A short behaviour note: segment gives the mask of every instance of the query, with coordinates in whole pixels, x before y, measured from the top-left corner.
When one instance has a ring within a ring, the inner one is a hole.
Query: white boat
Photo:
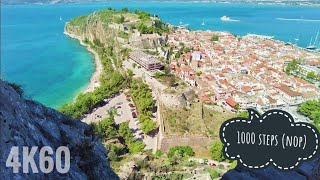
[[[229,18],[231,17],[226,16],[223,16],[219,19],[222,21],[236,22],[241,21],[239,20]]]
[[[318,31],[314,42],[314,46],[318,41],[319,31]]]
[[[201,25],[204,26],[205,24],[205,22],[203,20]]]
[[[312,36],[309,44],[306,48],[306,49],[311,50],[316,50],[317,48],[316,44],[317,44],[319,33],[319,31],[318,31],[315,39],[313,43],[313,38]]]
[[[311,50],[316,50],[318,48],[314,45],[310,45],[306,47],[306,49]]]
[[[62,21],[62,17],[60,17],[60,21]]]
[[[230,21],[231,20],[230,17],[224,16],[223,15],[220,19],[223,21]]]

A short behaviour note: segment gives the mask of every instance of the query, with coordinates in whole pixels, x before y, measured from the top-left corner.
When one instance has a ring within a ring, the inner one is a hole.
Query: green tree
[[[298,64],[300,63],[300,60],[296,59],[293,59],[293,60],[289,62],[285,69],[285,72],[289,75],[293,73],[297,73],[299,68]]]
[[[194,154],[194,153],[193,149],[189,146],[176,146],[171,148],[170,148],[168,152],[168,156],[169,158],[175,156],[173,155],[183,156],[181,157],[189,156],[193,156]]]
[[[145,120],[141,125],[141,128],[142,132],[146,133],[144,134],[149,134],[151,132],[156,129],[157,125],[153,120],[149,119]]]
[[[222,151],[223,149],[223,143],[220,141],[215,141],[210,148],[210,155],[212,159],[220,162],[224,160],[225,160],[225,158]]]
[[[126,8],[121,9],[121,11],[126,13],[129,12],[128,8],[124,7]]]
[[[110,145],[112,146],[109,148],[109,151],[108,156],[109,160],[114,161],[118,161],[120,160],[119,155],[120,157],[120,151],[118,147],[114,145]]]
[[[217,35],[213,35],[211,38],[211,40],[212,42],[219,41],[219,36]]]
[[[176,81],[175,76],[170,76],[169,82],[169,86],[172,87],[176,86],[177,82]]]
[[[125,18],[122,14],[120,17],[120,23],[124,23],[125,22]]]
[[[164,72],[165,76],[169,76],[170,75],[170,71],[169,67],[165,66],[164,68]]]
[[[156,79],[158,79],[162,77],[164,75],[160,72],[155,72],[154,75]]]
[[[160,157],[164,154],[163,153],[161,150],[157,149],[155,153],[155,156],[159,158]]]
[[[137,153],[143,151],[143,150],[145,146],[145,144],[141,141],[136,141],[129,143],[128,146],[130,153],[135,154],[133,153]]]
[[[312,113],[315,112],[319,112],[320,110],[320,101],[314,100],[311,100],[307,101],[303,103],[298,107],[298,111],[305,115],[306,116],[310,118]]]
[[[160,34],[158,35],[162,35],[164,33],[169,33],[169,28],[166,23],[165,23],[160,20],[155,20],[153,25],[155,33]]]
[[[249,114],[248,111],[241,111],[238,115],[238,117],[249,118]]]
[[[127,146],[130,152],[130,153],[134,153],[141,152],[144,148],[145,146],[143,142],[141,141],[136,141],[134,138],[134,136],[130,128],[129,127],[129,122],[124,122],[119,125],[119,129],[118,132],[120,136],[124,139]]]
[[[133,136],[132,132],[129,127],[129,122],[124,122],[120,124],[119,127],[119,131],[118,129],[119,136],[123,137],[124,140],[130,142],[128,141],[132,141],[134,137]]]
[[[311,113],[310,118],[311,119],[313,120],[315,124],[320,124],[320,111],[315,111]]]
[[[131,77],[133,76],[133,71],[130,69],[128,69],[127,72],[128,76]]]
[[[119,159],[118,154],[117,156],[116,152],[112,151],[109,151],[108,156],[109,160],[112,161],[118,161]]]
[[[152,26],[149,27],[143,23],[141,23],[137,26],[139,27],[137,28],[139,32],[141,32],[143,34],[152,34],[154,29],[153,28]]]
[[[114,120],[113,120],[109,118],[103,120],[100,122],[92,124],[94,125],[95,130],[100,137],[106,139],[111,139],[117,137],[117,129],[116,131]]]
[[[198,76],[201,76],[202,72],[200,71],[196,72],[197,77]]]
[[[237,160],[233,160],[235,161],[232,161],[230,165],[230,169],[234,169],[237,165]]]
[[[149,20],[150,18],[150,13],[145,12],[141,11],[135,11],[135,15],[136,13],[139,17],[139,19],[144,20]]]
[[[138,118],[141,123],[141,128],[143,132],[147,134],[157,128],[157,126],[155,122],[151,120],[152,112],[153,109],[155,104],[153,99],[152,92],[148,85],[144,83],[141,79],[133,79],[131,83],[131,87],[130,91],[132,96],[132,98],[137,108],[138,114]]]
[[[306,77],[309,79],[313,80],[317,79],[318,76],[313,72],[308,72]]]
[[[192,49],[188,47],[184,47],[184,48],[183,52],[186,53],[191,51]]]
[[[220,173],[214,169],[210,168],[208,169],[208,173],[209,173],[211,178],[214,179],[216,179],[220,177]]]

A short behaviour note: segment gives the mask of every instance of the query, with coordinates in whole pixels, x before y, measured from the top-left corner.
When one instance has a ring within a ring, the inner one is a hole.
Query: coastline
[[[100,86],[99,79],[102,73],[103,69],[98,53],[89,46],[84,43],[82,38],[79,36],[69,33],[65,31],[64,30],[64,34],[70,37],[71,38],[79,40],[79,41],[81,45],[86,47],[87,50],[94,55],[94,59],[95,69],[94,73],[91,75],[90,80],[86,88],[86,89],[80,91],[84,93],[92,92],[96,87]]]

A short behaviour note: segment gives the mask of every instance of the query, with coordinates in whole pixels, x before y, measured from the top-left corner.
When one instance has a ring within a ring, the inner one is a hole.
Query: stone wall
[[[175,136],[174,135],[172,136],[166,136],[160,141],[159,146],[158,148],[162,150],[163,151],[168,151],[171,147],[178,146],[190,146],[194,148],[195,149],[199,149],[206,150],[209,145],[212,144],[213,140],[208,137],[202,136],[177,136],[179,135]]]

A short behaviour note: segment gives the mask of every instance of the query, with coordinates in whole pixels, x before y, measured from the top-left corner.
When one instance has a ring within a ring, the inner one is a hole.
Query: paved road
[[[146,70],[143,67],[139,68],[137,67],[133,68],[132,64],[135,63],[135,62],[131,60],[126,60],[128,61],[124,61],[123,64],[124,68],[132,70],[134,74],[134,78],[139,78],[139,77],[144,79],[145,81],[152,89],[154,91],[157,93],[162,90],[166,89],[168,87],[162,84],[154,78],[149,75],[148,74]],[[139,65],[136,62],[137,66]]]
[[[289,107],[280,108],[285,111],[286,111],[292,115],[296,123],[297,122],[302,122],[311,123],[311,121],[305,116],[299,113],[298,113],[297,109],[298,111],[298,106],[287,106]]]
[[[158,99],[161,94],[162,91],[167,88],[167,87],[162,84],[159,82],[154,78],[148,75],[147,71],[144,68],[140,67],[142,68],[135,67],[137,68],[133,68],[132,64],[135,63],[135,62],[131,60],[128,60],[123,62],[123,67],[126,69],[130,69],[132,70],[134,74],[134,78],[142,78],[151,88],[154,99]],[[147,150],[148,149],[153,149],[154,153],[157,149],[157,136],[153,137],[146,135],[144,142],[145,142]],[[155,118],[152,119],[159,125],[158,118],[159,114],[160,113],[156,112],[153,115]]]

